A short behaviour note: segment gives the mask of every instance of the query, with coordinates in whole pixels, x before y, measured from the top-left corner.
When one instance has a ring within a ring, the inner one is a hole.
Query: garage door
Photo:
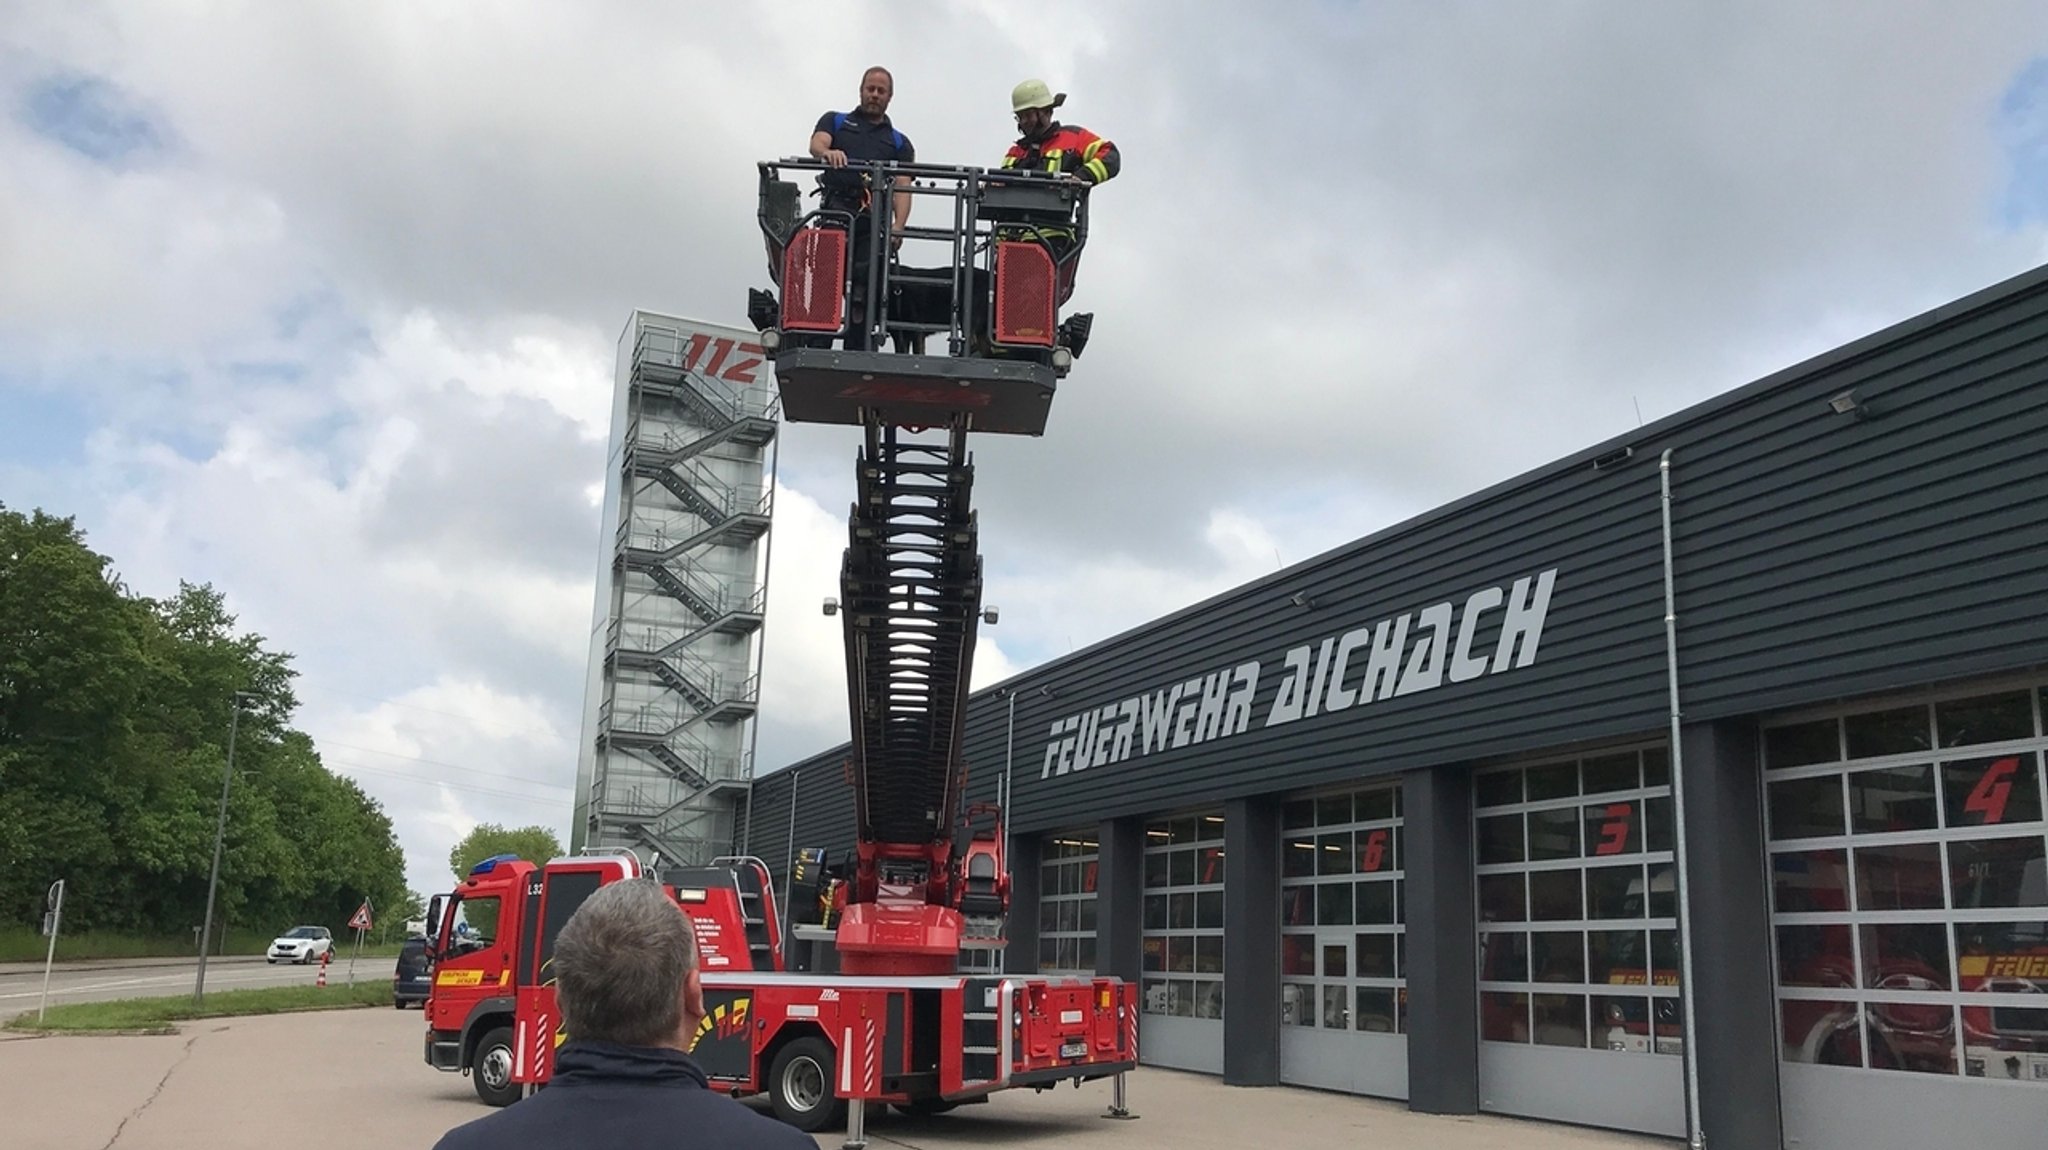
[[[1140,1029],[1140,1058],[1144,1063],[1220,1074],[1223,1069],[1223,899],[1224,817],[1220,811],[1201,811],[1148,822],[1146,833],[1143,915],[1143,972]]]
[[[1393,1098],[1407,1097],[1404,895],[1399,785],[1340,790],[1296,798],[1283,805],[1281,1081],[1288,1083]]]
[[[1474,779],[1480,962],[1481,1108],[1488,1111],[1672,1136],[1685,1133],[1673,820],[1668,755],[1659,745],[1482,772]]]
[[[2040,1121],[2048,1112],[2048,844],[2043,822],[2043,692],[2039,682],[1852,709],[1767,726],[1764,753],[1786,1141],[1805,1150],[1880,1145],[2040,1145]]]
[[[1091,830],[1074,830],[1055,834],[1044,840],[1040,876],[1039,951],[1036,968],[1039,973],[1064,975],[1079,974],[1094,975],[1096,966],[1099,845],[1097,834]]]

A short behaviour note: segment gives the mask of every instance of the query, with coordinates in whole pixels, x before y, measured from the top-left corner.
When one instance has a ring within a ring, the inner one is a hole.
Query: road
[[[190,994],[196,978],[196,958],[171,960],[112,960],[100,962],[58,964],[50,975],[50,1004]],[[209,960],[206,981],[208,991],[282,985],[313,985],[317,978],[318,966],[269,965],[259,957],[228,956]],[[44,984],[41,964],[0,964],[0,1021],[38,1009]],[[357,961],[356,978],[389,982],[395,959],[386,957],[365,957]],[[348,981],[348,960],[344,952],[328,969],[329,983]]]
[[[0,1038],[0,1107],[8,1150],[265,1150],[300,1144],[429,1149],[445,1130],[488,1113],[462,1076],[432,1070],[422,1062],[422,1019],[413,1010],[359,1009],[188,1023],[176,1036]],[[888,1112],[870,1119],[871,1150],[1238,1150],[1248,1146],[1367,1147],[1385,1150],[1679,1150],[1681,1143],[1482,1115],[1446,1117],[1411,1114],[1403,1104],[1293,1088],[1233,1089],[1210,1077],[1147,1068],[1131,1075],[1129,1099],[1136,1121],[1106,1121],[1107,1082],[1034,1094],[1020,1089],[939,1117],[912,1118]],[[820,1134],[818,1145],[837,1150],[844,1134]]]

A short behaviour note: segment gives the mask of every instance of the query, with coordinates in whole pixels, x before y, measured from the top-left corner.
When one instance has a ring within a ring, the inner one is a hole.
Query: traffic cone
[[[331,954],[331,950],[323,954],[316,982],[317,987],[324,988],[327,984],[327,969]]]

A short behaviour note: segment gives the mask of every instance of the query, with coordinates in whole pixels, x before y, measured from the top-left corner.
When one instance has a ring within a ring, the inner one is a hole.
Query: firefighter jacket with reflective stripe
[[[1010,146],[1001,163],[1002,168],[1020,168],[1050,172],[1070,172],[1091,184],[1098,184],[1113,178],[1120,169],[1120,155],[1112,142],[1083,127],[1054,123],[1044,137],[1034,142],[1021,140]]]

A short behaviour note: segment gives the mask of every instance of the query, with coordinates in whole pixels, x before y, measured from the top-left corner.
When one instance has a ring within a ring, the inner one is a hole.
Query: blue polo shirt
[[[857,113],[844,113],[827,111],[818,121],[814,132],[829,133],[833,148],[845,153],[850,161],[876,161],[910,163],[915,161],[914,146],[908,137],[896,129],[886,114],[878,121],[871,121]],[[829,192],[857,196],[860,188],[859,173],[840,171],[828,171],[821,174],[819,183]]]

